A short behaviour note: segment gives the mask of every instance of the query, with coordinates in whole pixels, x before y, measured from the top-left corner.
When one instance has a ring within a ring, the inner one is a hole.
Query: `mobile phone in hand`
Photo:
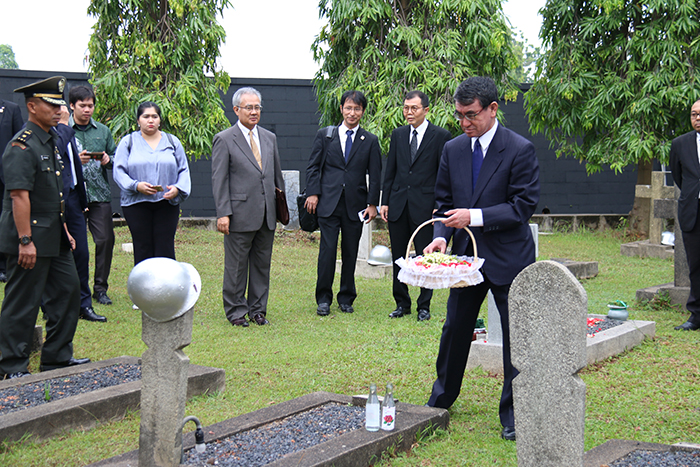
[[[103,153],[101,152],[87,152],[87,154],[91,159],[96,160],[101,160],[103,156]]]
[[[164,191],[163,187],[160,185],[154,185],[151,187],[157,191],[157,192],[161,192]]]

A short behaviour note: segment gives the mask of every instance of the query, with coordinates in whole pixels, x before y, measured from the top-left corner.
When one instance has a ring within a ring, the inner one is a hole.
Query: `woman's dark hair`
[[[137,121],[140,117],[143,114],[147,108],[154,108],[159,117],[162,119],[161,110],[159,106],[155,103],[151,101],[146,101],[139,105],[138,109],[137,110]]]

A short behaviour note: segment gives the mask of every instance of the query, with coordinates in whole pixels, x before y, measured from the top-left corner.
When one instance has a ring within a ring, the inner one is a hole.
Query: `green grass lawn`
[[[427,401],[435,375],[435,363],[448,292],[440,289],[433,296],[431,321],[418,323],[413,315],[394,321],[386,316],[394,309],[390,278],[376,280],[357,278],[358,295],[354,314],[341,314],[334,303],[330,317],[317,317],[314,297],[318,237],[300,232],[278,231],[274,250],[268,316],[271,326],[234,328],[226,321],[222,307],[223,240],[218,232],[182,228],[175,237],[178,260],[194,264],[202,277],[202,293],[196,305],[192,344],[184,349],[192,363],[226,369],[226,390],[221,393],[189,400],[185,413],[198,416],[205,426],[318,390],[353,395],[367,392],[372,381],[382,390],[387,381],[394,384],[394,395],[402,401],[422,405]],[[630,318],[657,321],[656,336],[630,351],[582,370],[582,377],[587,385],[585,450],[615,438],[661,443],[700,442],[700,332],[673,331],[688,315],[663,304],[639,304],[634,301],[636,289],[673,281],[673,260],[645,259],[620,256],[619,249],[624,239],[618,232],[584,233],[541,235],[539,241],[540,260],[552,257],[599,261],[599,276],[582,282],[587,293],[590,313],[607,313],[607,302],[618,299],[631,303]],[[380,466],[517,466],[515,444],[500,439],[500,424],[497,411],[502,378],[477,370],[467,372],[460,397],[450,411],[450,429],[420,439],[410,453],[385,458]],[[45,442],[0,444],[0,466],[80,466],[138,448],[139,412],[133,412],[123,420],[101,425],[92,431],[75,431]],[[125,284],[134,258],[118,249],[121,243],[131,241],[128,228],[116,228],[117,239],[109,294],[115,305],[94,307],[108,318],[107,324],[80,321],[74,344],[75,356],[101,360],[124,355],[139,356],[146,349],[140,338],[141,314],[132,310]],[[39,371],[36,355],[29,370]],[[385,232],[378,240],[387,243]]]

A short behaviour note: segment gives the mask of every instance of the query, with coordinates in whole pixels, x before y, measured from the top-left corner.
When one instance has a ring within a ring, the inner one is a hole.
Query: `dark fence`
[[[584,165],[573,159],[557,159],[547,140],[541,135],[531,135],[520,94],[518,101],[502,105],[507,126],[530,139],[535,145],[540,165],[541,196],[537,211],[539,213],[546,209],[553,214],[626,214],[631,210],[634,199],[634,187],[637,178],[636,167],[631,167],[616,175],[610,169],[588,177]],[[232,122],[237,121],[231,107],[231,97],[237,88],[253,85],[263,96],[264,113],[260,124],[277,135],[283,170],[299,170],[302,189],[305,185],[304,173],[313,139],[319,127],[319,115],[312,83],[308,80],[274,79],[247,79],[233,78],[229,89],[224,98],[227,118]],[[210,157],[206,155],[199,160],[190,164],[193,185],[192,194],[182,207],[184,216],[215,217],[215,212],[211,189]],[[2,70],[0,72],[0,99],[10,100],[19,103],[26,121],[26,112],[23,95],[13,93],[13,89],[53,75],[62,75],[67,78],[69,86],[87,83],[87,75],[83,73],[68,73],[48,71]],[[113,184],[113,209],[120,213],[118,188]]]

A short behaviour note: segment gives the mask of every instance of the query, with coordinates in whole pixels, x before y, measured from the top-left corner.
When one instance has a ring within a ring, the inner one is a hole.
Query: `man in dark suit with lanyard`
[[[357,295],[355,286],[354,275],[362,228],[361,213],[365,222],[369,223],[376,217],[379,200],[381,169],[381,153],[377,137],[358,126],[366,108],[367,100],[363,93],[356,91],[346,91],[341,97],[340,108],[344,122],[330,134],[323,128],[316,135],[306,175],[306,190],[308,197],[305,206],[309,212],[317,212],[321,234],[318,260],[316,293],[317,315],[328,316],[333,298],[332,288],[335,270],[338,235],[342,230],[341,245],[342,266],[340,287],[337,298],[340,310],[345,313],[353,313],[353,303]],[[369,174],[369,187],[366,179]]]
[[[13,102],[4,100],[0,100],[0,155],[14,135],[20,131],[24,124],[19,106]],[[7,282],[6,267],[6,258],[4,254],[0,253],[0,282]],[[4,192],[4,176],[2,168],[2,164],[0,161],[0,193]],[[2,211],[2,206],[0,202],[0,214]]]
[[[419,225],[431,218],[435,202],[434,191],[437,172],[444,144],[451,138],[451,134],[446,130],[431,123],[426,119],[429,109],[429,97],[421,91],[412,91],[406,94],[403,107],[403,114],[409,124],[396,129],[392,133],[383,186],[380,213],[383,220],[388,223],[393,261],[393,295],[397,308],[388,315],[392,318],[399,318],[411,313],[411,300],[407,286],[398,280],[399,267],[394,261],[404,256],[411,236]],[[432,289],[421,288],[416,304],[418,321],[430,320],[430,303],[432,296]],[[416,234],[414,245],[417,252],[421,252],[432,240],[432,226],[426,226]]]
[[[74,239],[76,244],[73,254],[81,286],[81,300],[79,312],[83,318],[88,317],[89,321],[106,322],[107,318],[94,312],[89,281],[89,251],[85,213],[88,206],[81,160],[77,148],[74,129],[68,125],[70,115],[67,106],[61,106],[61,119],[55,130],[58,135],[58,149],[64,164],[63,176],[63,197],[65,201],[64,217],[69,232]]]
[[[680,191],[678,202],[678,219],[682,233],[689,268],[690,292],[686,307],[691,314],[685,323],[675,327],[676,330],[685,330],[689,331],[700,329],[700,216],[699,212],[700,206],[700,99],[691,106],[691,124],[694,130],[677,137],[672,141],[670,153],[670,165],[674,180]]]
[[[456,255],[474,255],[468,235],[462,228],[469,226],[474,235],[479,254],[485,261],[481,270],[485,281],[475,286],[451,289],[436,363],[437,375],[428,404],[435,407],[449,408],[459,395],[470,347],[472,334],[479,311],[488,291],[492,291],[500,315],[503,334],[503,354],[504,382],[499,410],[503,439],[515,440],[512,388],[512,379],[518,374],[511,364],[509,335],[508,296],[510,286],[517,273],[535,261],[535,248],[528,222],[539,200],[539,166],[532,143],[497,122],[498,92],[492,78],[472,77],[461,83],[455,93],[455,116],[465,134],[445,143],[435,188],[437,211],[445,214],[446,220],[435,224],[433,242],[426,248],[426,252],[445,251],[449,240],[453,240],[452,253]]]

